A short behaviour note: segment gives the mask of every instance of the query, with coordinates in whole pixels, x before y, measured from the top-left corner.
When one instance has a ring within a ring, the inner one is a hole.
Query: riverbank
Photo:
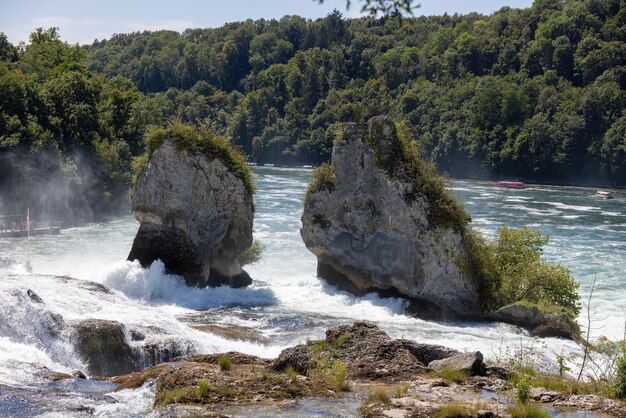
[[[462,353],[445,347],[391,338],[374,324],[366,321],[359,321],[326,330],[326,338],[285,349],[276,359],[270,360],[235,352],[175,358],[173,363],[159,365],[140,372],[108,379],[118,385],[115,391],[141,388],[152,383],[156,387],[153,414],[157,416],[186,416],[191,413],[212,416],[228,416],[256,405],[269,407],[309,401],[314,398],[354,404],[355,399],[361,400],[356,412],[365,417],[521,417],[519,410],[538,410],[546,412],[563,412],[572,416],[584,411],[586,417],[626,417],[626,403],[591,393],[566,393],[533,386],[528,396],[530,403],[519,403],[521,387],[514,384],[515,368],[509,365],[486,365],[480,352]]]

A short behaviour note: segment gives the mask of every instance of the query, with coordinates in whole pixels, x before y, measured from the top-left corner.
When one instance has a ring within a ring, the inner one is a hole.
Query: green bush
[[[325,190],[333,191],[336,178],[334,168],[330,164],[324,163],[314,169],[312,175],[312,179],[305,193],[305,202],[309,193],[313,193]]]
[[[198,388],[200,397],[204,397],[208,394],[209,382],[207,379],[202,379],[198,381]]]
[[[494,310],[512,303],[523,301],[537,306],[544,311],[559,313],[574,321],[580,311],[580,296],[578,292],[579,285],[571,275],[569,270],[561,265],[548,263],[542,259],[543,247],[549,242],[549,236],[543,234],[539,231],[524,227],[517,229],[503,226],[498,230],[494,241],[484,240],[475,233],[466,235],[470,257],[468,268],[471,273],[480,277],[482,306],[484,310]]]
[[[401,397],[403,395],[407,394],[410,386],[408,385],[410,384],[404,384],[396,388],[395,392],[397,397]]]
[[[232,368],[232,364],[229,358],[225,356],[223,356],[219,358],[218,362],[219,366],[222,371],[227,371],[231,369]]]
[[[615,397],[626,401],[626,356],[622,356],[618,362],[616,372],[615,379],[613,385],[613,392]]]
[[[288,366],[285,370],[285,374],[289,377],[292,382],[292,383],[297,381],[298,374],[292,366]]]
[[[448,368],[445,368],[437,372],[436,374],[447,381],[458,383],[461,383],[468,379],[469,375],[470,374],[466,371]]]
[[[254,240],[252,244],[248,249],[241,253],[237,259],[241,266],[247,265],[254,264],[258,262],[262,259],[262,255],[264,250],[263,244],[258,240]]]
[[[328,354],[322,354],[318,356],[315,367],[308,372],[309,377],[321,381],[325,383],[335,390],[340,391],[346,391],[350,389],[348,378],[347,366],[340,360],[333,360]]]
[[[516,394],[518,403],[522,405],[526,405],[530,398],[530,378],[524,376],[517,380],[516,389]]]

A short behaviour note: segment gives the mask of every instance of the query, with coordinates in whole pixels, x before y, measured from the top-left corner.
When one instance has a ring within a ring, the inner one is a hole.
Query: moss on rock
[[[147,164],[150,155],[157,149],[162,146],[166,139],[173,138],[177,150],[192,153],[201,153],[210,161],[218,159],[237,177],[242,180],[247,190],[254,193],[256,189],[250,168],[246,161],[245,155],[231,144],[227,139],[216,134],[207,127],[203,126],[195,126],[191,124],[179,122],[171,122],[168,127],[154,129],[146,133],[145,138],[147,158],[139,157],[134,160],[134,169],[137,176],[141,173]]]
[[[336,178],[334,168],[329,163],[324,163],[319,166],[315,168],[312,175],[312,179],[305,193],[304,201],[310,193],[319,192],[325,190],[331,191],[334,189],[335,183]]]
[[[407,202],[415,201],[419,196],[424,196],[429,203],[428,217],[429,221],[436,226],[457,228],[464,231],[471,219],[465,211],[462,205],[445,186],[443,178],[437,175],[435,165],[421,158],[416,142],[411,140],[403,126],[398,126],[392,121],[382,116],[371,120],[369,126],[368,144],[374,155],[374,162],[380,168],[386,171],[391,178],[397,179],[412,186],[405,196]]]

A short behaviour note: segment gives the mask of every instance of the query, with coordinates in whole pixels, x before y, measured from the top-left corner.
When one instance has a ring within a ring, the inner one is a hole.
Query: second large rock
[[[319,168],[306,195],[301,234],[307,248],[318,257],[318,275],[341,287],[358,294],[374,291],[411,298],[418,314],[444,317],[448,314],[472,315],[478,311],[478,294],[476,286],[464,269],[469,257],[465,235],[465,226],[469,220],[461,205],[449,194],[428,164],[421,160],[409,142],[400,138],[393,123],[382,117],[371,119],[368,125],[345,123],[333,146],[332,166]]]

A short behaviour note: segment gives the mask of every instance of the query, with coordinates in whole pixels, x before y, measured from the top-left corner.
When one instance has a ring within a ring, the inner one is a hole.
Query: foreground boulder
[[[358,321],[351,325],[343,325],[327,330],[325,340],[315,341],[289,348],[283,351],[275,361],[272,367],[276,370],[283,370],[289,367],[304,375],[309,374],[329,359],[342,361],[346,368],[349,377],[355,379],[390,381],[403,381],[426,371],[426,367],[407,349],[404,341],[392,339],[373,323],[366,321]]]
[[[301,234],[307,248],[318,257],[318,275],[339,287],[358,294],[374,291],[384,294],[398,295],[412,299],[414,312],[442,317],[447,312],[455,314],[473,314],[478,310],[477,289],[462,267],[469,257],[463,232],[469,218],[435,175],[431,167],[419,159],[409,143],[399,138],[394,123],[379,116],[371,120],[368,125],[345,123],[333,147],[332,166],[319,168],[305,198]]]
[[[134,357],[132,349],[125,340],[124,328],[121,323],[114,321],[90,319],[74,324],[75,337],[75,350],[87,365],[89,374],[96,376],[116,376],[138,370],[138,365]]]
[[[456,370],[464,372],[472,376],[476,375],[480,376],[486,374],[486,368],[483,362],[483,355],[478,350],[477,352],[467,353],[460,353],[450,357],[431,361],[428,365],[428,367],[436,371],[442,371],[447,369],[452,370]]]
[[[148,266],[159,258],[165,265],[167,272],[183,276],[189,286],[217,286],[226,284],[235,287],[245,286],[251,283],[251,278],[241,267],[237,258],[252,245],[253,208],[252,189],[244,174],[247,168],[243,162],[233,160],[232,151],[225,145],[213,144],[207,139],[203,145],[190,145],[179,138],[168,137],[152,154],[146,167],[137,181],[132,198],[133,213],[140,223],[128,260],[139,260],[142,266]]]

